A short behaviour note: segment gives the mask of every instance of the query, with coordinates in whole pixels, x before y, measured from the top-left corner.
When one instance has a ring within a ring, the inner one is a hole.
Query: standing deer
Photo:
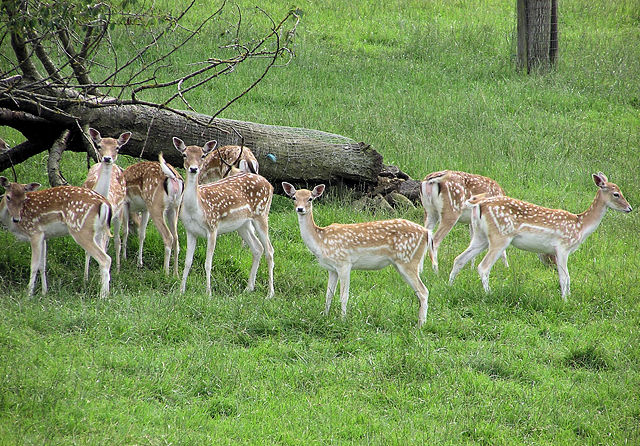
[[[217,235],[229,232],[236,231],[249,247],[253,256],[251,269],[246,289],[250,292],[254,289],[257,271],[263,251],[267,261],[269,273],[269,290],[267,298],[271,298],[274,294],[273,281],[273,250],[268,233],[268,217],[274,188],[264,177],[255,174],[243,173],[225,178],[214,183],[199,185],[199,175],[205,156],[215,148],[217,141],[209,141],[203,147],[186,145],[181,139],[174,137],[173,142],[176,149],[183,154],[186,173],[186,183],[180,216],[187,234],[187,250],[180,292],[185,292],[187,277],[191,267],[198,237],[204,237],[208,240],[205,264],[207,294],[211,294],[210,282],[212,259],[215,248]]]
[[[313,220],[312,201],[323,194],[326,187],[322,184],[317,186],[311,191],[305,189],[297,190],[289,183],[283,181],[282,185],[286,194],[294,200],[302,238],[308,249],[315,255],[321,267],[329,271],[324,315],[328,314],[338,280],[340,281],[340,293],[342,317],[346,316],[351,270],[378,270],[392,264],[405,281],[415,291],[420,303],[418,321],[419,327],[425,322],[428,308],[428,290],[420,278],[428,245],[428,234],[426,229],[415,223],[403,219],[399,219],[350,224],[332,224],[326,227],[318,227]]]
[[[592,175],[598,190],[592,204],[585,212],[577,215],[561,209],[549,209],[505,196],[491,197],[473,197],[467,202],[472,209],[472,224],[474,228],[474,235],[468,248],[456,258],[450,276],[450,285],[464,265],[488,247],[488,252],[477,268],[486,292],[490,290],[488,281],[491,268],[497,259],[511,243],[519,249],[555,256],[562,296],[565,301],[570,293],[570,279],[567,267],[568,256],[577,249],[599,225],[608,208],[628,213],[632,209],[617,185],[608,181],[607,177],[602,172]]]
[[[131,132],[122,133],[118,139],[108,137],[103,139],[98,131],[89,127],[89,133],[97,149],[100,161],[91,167],[83,186],[94,190],[108,199],[112,207],[112,220],[114,231],[114,242],[116,262],[116,271],[120,272],[120,252],[121,248],[120,229],[125,204],[126,190],[126,184],[123,169],[115,164],[120,148],[128,142],[131,136]],[[85,281],[88,277],[90,256],[87,252],[85,263]],[[106,251],[108,239],[107,236],[103,242]]]
[[[227,176],[243,172],[258,174],[259,166],[258,162],[254,155],[248,147],[242,146],[227,145],[213,150],[206,155],[201,168],[199,176],[199,184],[205,184],[217,181]]]
[[[144,161],[127,167],[124,172],[126,183],[126,203],[124,211],[123,255],[126,259],[127,245],[129,230],[129,221],[132,217],[132,213],[142,213],[138,229],[139,244],[137,265],[143,267],[143,249],[149,217],[151,217],[155,226],[163,239],[164,249],[164,258],[163,267],[165,274],[169,275],[171,253],[174,252],[174,275],[178,277],[178,266],[179,244],[177,228],[178,214],[184,188],[184,183],[179,173],[171,166],[165,163],[163,167],[159,162]]]
[[[33,294],[38,271],[40,271],[43,295],[47,293],[46,266],[46,240],[53,237],[69,235],[90,255],[99,263],[101,271],[101,284],[100,297],[105,298],[109,292],[110,271],[111,259],[104,250],[102,240],[109,232],[111,216],[111,207],[108,201],[98,193],[84,187],[68,186],[61,186],[39,191],[40,183],[20,184],[11,182],[5,177],[0,177],[0,184],[7,191],[0,204],[0,222],[20,240],[30,242],[32,251],[30,277],[28,288],[29,295]]]
[[[445,170],[428,174],[421,184],[421,199],[425,213],[424,225],[429,233],[429,253],[434,271],[438,272],[437,252],[440,244],[456,223],[471,224],[470,211],[464,203],[473,195],[484,194],[491,196],[504,195],[504,191],[497,182],[490,178],[465,172]],[[503,254],[503,262],[508,266],[506,254]],[[469,225],[470,234],[473,239],[473,226]],[[440,223],[434,235],[433,230],[438,222]]]

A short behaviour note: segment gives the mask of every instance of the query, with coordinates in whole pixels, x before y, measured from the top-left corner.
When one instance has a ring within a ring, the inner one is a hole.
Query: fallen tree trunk
[[[143,105],[124,105],[93,108],[78,104],[66,110],[70,115],[82,117],[82,123],[98,129],[105,135],[117,135],[124,131],[131,131],[133,135],[128,144],[123,147],[121,153],[148,160],[157,160],[159,152],[163,152],[166,160],[177,166],[182,166],[182,157],[173,147],[171,140],[173,136],[178,136],[189,144],[201,145],[213,139],[222,145],[243,143],[254,152],[260,164],[260,173],[273,182],[286,181],[297,183],[302,182],[322,182],[375,183],[382,168],[382,156],[368,145],[356,142],[346,137],[315,130],[267,125],[226,119],[212,119],[206,115],[191,113],[178,114]],[[52,129],[51,121],[42,120],[43,131],[51,136],[45,139],[33,126],[38,126],[38,121],[33,119],[30,130],[42,139],[54,140],[67,127],[73,134],[66,149],[79,152],[87,151],[78,126],[70,123],[59,123],[58,128]],[[0,156],[0,171],[10,167],[9,154]],[[14,163],[18,159],[24,159],[13,149],[11,154]],[[11,125],[11,119],[3,119],[2,124]],[[41,145],[40,151],[48,150],[51,146]],[[33,146],[29,156],[34,155]]]

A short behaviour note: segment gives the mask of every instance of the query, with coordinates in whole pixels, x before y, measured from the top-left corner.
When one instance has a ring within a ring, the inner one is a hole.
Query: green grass
[[[162,275],[162,241],[151,224],[145,246],[145,268],[135,268],[136,237],[120,273],[113,273],[110,299],[97,300],[99,284],[95,263],[88,286],[81,281],[84,253],[68,238],[49,241],[49,295],[26,297],[30,248],[3,231],[0,236],[0,444],[170,444],[306,443],[637,444],[640,440],[640,307],[639,214],[607,213],[600,227],[569,260],[572,294],[564,304],[560,296],[557,273],[529,253],[509,249],[509,269],[498,262],[491,274],[492,293],[485,295],[475,269],[464,268],[451,288],[446,279],[455,257],[468,246],[468,229],[457,226],[445,240],[439,254],[441,273],[437,277],[426,263],[422,277],[430,292],[429,314],[423,329],[416,329],[418,302],[394,270],[353,273],[347,320],[340,320],[337,298],[328,317],[322,315],[327,276],[302,243],[290,200],[275,196],[270,221],[276,259],[274,300],[266,301],[266,271],[260,267],[256,293],[243,293],[251,259],[235,234],[220,237],[214,258],[212,298],[204,294],[204,242],[200,241],[185,295],[179,295],[179,280]],[[640,6],[637,1],[560,1],[560,61],[550,74],[526,76],[514,71],[515,2],[507,1],[396,1],[384,3],[360,0],[351,2],[299,2],[304,13],[290,66],[274,69],[263,83],[223,115],[229,118],[323,130],[370,142],[386,159],[416,178],[446,167],[493,176],[514,197],[575,212],[585,211],[596,192],[589,174],[601,170],[617,183],[634,209],[640,201],[640,113]],[[421,210],[395,214],[353,212],[349,197],[338,197],[330,186],[315,207],[316,221],[322,225],[400,216],[421,222]],[[258,63],[189,98],[198,112],[212,112],[263,69]],[[200,36],[194,51],[177,55],[173,67],[214,52],[215,32]],[[72,183],[81,184],[86,171],[82,155],[64,155],[63,172]],[[16,168],[21,180],[46,182],[43,155]],[[269,0],[260,6],[278,17],[291,5]],[[3,129],[11,145],[21,141],[17,134]]]

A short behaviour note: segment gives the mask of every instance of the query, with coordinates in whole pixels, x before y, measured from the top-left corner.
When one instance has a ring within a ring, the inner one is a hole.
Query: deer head
[[[21,219],[22,208],[26,199],[26,193],[37,190],[41,185],[35,182],[27,184],[13,183],[9,181],[6,177],[2,176],[0,179],[0,186],[4,187],[6,192],[5,191],[4,201],[6,204],[7,209],[14,223],[19,223]]]

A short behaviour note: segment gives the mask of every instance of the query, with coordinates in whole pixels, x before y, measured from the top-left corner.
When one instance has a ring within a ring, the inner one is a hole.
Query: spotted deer
[[[497,182],[490,178],[465,172],[445,170],[431,173],[425,177],[421,184],[421,199],[425,212],[424,224],[429,234],[429,254],[434,271],[438,273],[438,264],[437,255],[440,244],[456,223],[468,224],[471,237],[473,237],[473,228],[471,224],[470,212],[465,203],[471,196],[484,193],[490,196],[499,195],[504,195],[504,191]],[[508,267],[506,253],[503,257],[504,262]],[[438,228],[434,235],[433,230],[439,222]]]
[[[608,208],[628,213],[632,209],[617,185],[608,181],[602,172],[592,175],[598,190],[592,204],[585,212],[577,215],[561,209],[550,209],[504,196],[488,197],[473,197],[467,201],[471,209],[474,235],[468,248],[455,259],[453,268],[450,274],[450,285],[464,265],[488,247],[488,252],[478,266],[478,271],[485,291],[490,292],[488,280],[491,269],[496,260],[510,244],[520,249],[555,256],[562,297],[566,301],[570,291],[570,279],[567,267],[568,256],[577,249],[599,225]]]
[[[214,183],[199,185],[199,177],[205,156],[215,148],[217,141],[209,141],[203,147],[192,145],[187,147],[181,139],[173,137],[174,147],[184,156],[184,167],[186,171],[186,182],[180,216],[187,234],[187,249],[181,287],[181,292],[185,291],[187,277],[191,267],[198,237],[205,237],[208,241],[205,261],[206,283],[207,294],[211,295],[211,287],[210,283],[212,259],[215,248],[217,235],[236,231],[249,247],[252,253],[252,264],[246,290],[253,291],[260,260],[264,252],[267,261],[269,278],[269,288],[267,299],[274,295],[273,281],[274,253],[268,234],[268,217],[274,188],[263,176],[249,173],[243,173],[225,178]]]
[[[108,199],[112,207],[112,218],[116,264],[116,271],[120,272],[120,255],[121,247],[120,228],[125,205],[126,185],[123,169],[115,164],[120,148],[128,142],[131,136],[131,132],[123,132],[118,139],[108,137],[102,138],[99,131],[89,127],[89,134],[95,146],[100,161],[91,167],[83,186],[94,190]],[[87,252],[85,262],[85,281],[88,277],[89,271],[90,256]],[[109,238],[105,237],[104,243],[105,251]]]
[[[0,222],[20,240],[31,242],[31,267],[28,288],[29,295],[33,294],[38,271],[41,276],[42,293],[47,294],[46,263],[46,240],[50,238],[69,235],[90,255],[99,263],[101,272],[101,284],[100,297],[106,297],[109,292],[111,258],[106,253],[103,247],[103,238],[108,235],[112,213],[110,203],[97,192],[83,187],[69,186],[61,186],[39,191],[40,183],[20,184],[11,182],[5,177],[0,177],[0,186],[4,187],[6,192],[0,204]]]
[[[184,189],[183,179],[174,167],[166,163],[147,161],[134,164],[126,168],[124,172],[126,183],[126,204],[123,214],[124,218],[123,233],[123,255],[126,259],[127,245],[129,230],[129,221],[133,218],[133,214],[142,213],[138,227],[138,235],[139,241],[137,265],[143,267],[143,249],[148,222],[150,217],[162,238],[164,246],[164,257],[163,268],[166,275],[170,274],[170,262],[172,251],[174,255],[174,275],[178,277],[178,266],[179,242],[177,229],[178,215]]]
[[[351,270],[378,270],[392,264],[407,284],[411,286],[419,300],[418,326],[425,322],[428,308],[428,290],[420,278],[424,259],[428,246],[428,234],[425,228],[415,223],[403,219],[399,219],[350,224],[339,224],[335,223],[325,227],[319,227],[314,223],[312,202],[323,194],[325,186],[320,184],[311,191],[304,189],[297,190],[289,183],[283,181],[282,185],[286,194],[294,200],[302,239],[307,247],[317,259],[321,267],[329,271],[324,314],[328,314],[338,280],[340,284],[341,313],[343,318],[346,316]]]
[[[227,145],[211,151],[205,157],[199,176],[199,184],[205,184],[217,181],[227,176],[243,172],[258,174],[259,168],[258,162],[251,150],[245,146],[241,146]]]

